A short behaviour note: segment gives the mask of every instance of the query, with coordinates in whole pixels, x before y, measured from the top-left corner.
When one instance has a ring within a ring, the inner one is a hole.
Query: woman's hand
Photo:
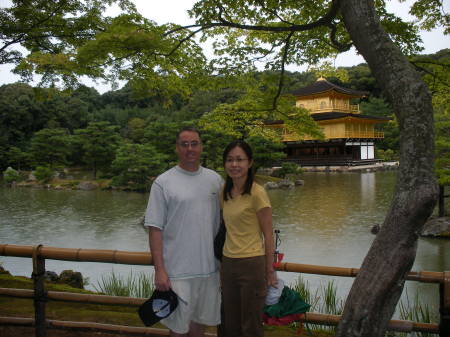
[[[266,274],[267,284],[268,286],[272,286],[277,288],[278,280],[277,276],[276,271],[272,269],[273,270],[267,270]]]

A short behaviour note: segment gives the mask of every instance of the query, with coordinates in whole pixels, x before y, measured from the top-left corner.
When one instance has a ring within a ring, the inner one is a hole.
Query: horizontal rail
[[[114,333],[130,335],[142,335],[152,337],[169,336],[169,331],[165,329],[138,327],[134,327],[99,323],[79,322],[52,320],[47,320],[46,323],[48,329],[73,329],[85,331],[100,332]],[[34,318],[6,317],[0,317],[0,325],[13,326],[34,327]],[[216,336],[216,334],[206,333],[205,336]]]
[[[129,297],[119,296],[99,295],[91,294],[82,294],[66,292],[48,291],[46,297],[51,300],[58,301],[77,302],[81,303],[98,304],[118,305],[133,306],[139,306],[144,303],[148,299],[140,298]],[[34,298],[34,290],[26,289],[0,288],[0,296],[6,296],[18,298]]]
[[[147,299],[115,296],[69,293],[49,291],[47,293],[47,298],[52,300],[74,302],[80,302],[94,304],[123,305],[134,306],[140,306]],[[424,332],[439,332],[439,328],[437,324],[425,323],[421,323],[403,320],[391,320],[388,326],[388,330],[392,331],[407,332],[415,331]],[[309,312],[305,315],[305,321],[309,323],[316,324],[336,325],[339,323],[341,316]],[[34,298],[34,290],[24,289],[0,288],[0,296],[6,296],[26,298]]]
[[[138,265],[152,265],[153,261],[150,253],[146,252],[136,252],[113,250],[108,250],[63,248],[40,246],[37,253],[41,257],[49,259],[58,260],[88,262],[99,262],[123,264]],[[333,267],[283,262],[276,269],[280,271],[312,274],[347,277],[355,277],[360,270],[357,268]],[[406,279],[426,283],[444,283],[444,272],[438,272],[426,271],[414,272],[408,272]],[[0,256],[32,257],[34,246],[24,246],[8,244],[0,244]]]
[[[48,259],[69,261],[92,262],[97,262],[114,263],[136,265],[150,265],[153,263],[151,255],[149,252],[136,252],[112,250],[108,250],[73,248],[61,248],[55,247],[39,246],[37,254],[41,257]],[[32,258],[33,250],[38,246],[26,246],[6,244],[0,244],[0,255],[6,256],[25,257]]]
[[[124,326],[99,323],[79,322],[48,320],[46,321],[49,328],[63,328],[68,329],[72,328],[96,331],[105,331],[130,334],[142,334],[160,336],[164,336],[168,335],[168,331],[163,329]],[[391,320],[388,325],[388,331],[405,332],[420,332],[437,333],[439,332],[439,328],[438,324],[426,323],[420,323],[409,321],[395,320]],[[328,325],[337,326],[341,318],[341,315],[335,315],[307,312],[305,316],[304,322],[321,325]],[[34,326],[34,319],[30,318],[8,317],[0,317],[0,325]],[[217,336],[214,334],[206,334],[206,336]]]

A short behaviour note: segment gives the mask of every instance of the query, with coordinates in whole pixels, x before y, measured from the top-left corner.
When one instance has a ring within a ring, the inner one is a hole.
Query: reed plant
[[[399,315],[401,320],[407,320],[424,323],[435,323],[439,321],[437,313],[433,312],[428,304],[420,302],[418,290],[416,292],[412,301],[409,296],[407,287],[405,289],[405,299],[400,301],[399,306]],[[424,337],[438,336],[436,334],[432,334],[424,332],[422,333],[418,333],[417,336]],[[400,333],[395,335],[401,337],[405,337],[408,335],[404,333]]]
[[[341,315],[344,309],[345,299],[338,298],[337,293],[337,287],[332,279],[325,284],[321,284],[313,293],[307,280],[303,280],[301,274],[291,288],[298,292],[303,299],[311,305],[310,312],[318,312],[326,314]],[[433,310],[429,305],[425,304],[420,301],[418,292],[417,290],[412,301],[410,298],[407,287],[405,289],[405,299],[400,301],[398,305],[399,318],[402,320],[407,320],[424,323],[435,323],[439,321],[437,310]],[[309,324],[310,328],[315,331],[321,331],[335,333],[335,327],[315,324]],[[390,332],[386,336],[399,337],[403,337],[412,336],[405,333],[394,333]],[[413,336],[421,337],[427,337],[438,336],[435,334],[417,332]]]
[[[311,291],[310,286],[307,280],[305,281],[301,275],[300,275],[294,284],[291,288],[298,292],[305,301],[311,305],[310,310],[312,312],[318,312],[326,314],[340,315],[343,311],[344,301],[337,296],[337,288],[333,279],[325,284],[321,284],[314,292]],[[315,324],[310,324],[309,327],[315,331],[321,331],[331,333],[335,333],[335,327],[331,326]]]
[[[151,296],[154,290],[153,277],[151,273],[141,272],[137,274],[133,274],[133,270],[128,276],[123,276],[116,274],[113,270],[110,274],[102,276],[100,281],[97,282],[97,286],[94,285],[95,290],[102,293],[113,296],[123,296],[130,297],[147,298]]]

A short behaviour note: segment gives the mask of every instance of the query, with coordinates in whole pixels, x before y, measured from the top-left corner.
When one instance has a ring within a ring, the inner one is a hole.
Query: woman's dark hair
[[[227,145],[223,153],[223,165],[225,166],[226,161],[228,157],[229,152],[237,147],[241,148],[246,154],[249,161],[253,161],[253,152],[249,144],[242,140],[236,140]],[[254,178],[253,166],[248,169],[246,183],[245,181],[243,194],[251,194],[251,189],[253,184]],[[226,201],[231,198],[231,191],[233,187],[233,182],[231,178],[227,174],[224,187],[223,200]]]

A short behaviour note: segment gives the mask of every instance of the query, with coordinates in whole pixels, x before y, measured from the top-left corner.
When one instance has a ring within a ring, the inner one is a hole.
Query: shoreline
[[[100,179],[96,180],[88,179],[72,179],[56,178],[47,183],[42,183],[35,180],[26,180],[5,185],[12,188],[17,187],[23,187],[40,189],[59,190],[74,190],[91,191],[95,190],[132,192],[147,193],[151,185],[150,183],[147,190],[138,190],[123,186],[115,186],[111,185],[113,179]],[[349,173],[358,172],[366,173],[371,172],[391,170],[395,170],[399,167],[399,162],[383,162],[375,164],[367,165],[343,166],[305,166],[301,167],[303,172]],[[280,179],[268,176],[260,179],[269,181],[278,180]]]
[[[391,161],[389,162],[380,162],[375,164],[365,165],[343,166],[302,166],[302,170],[305,172],[338,172],[342,173],[349,172],[371,172],[391,170],[397,170],[399,166],[399,161]]]

